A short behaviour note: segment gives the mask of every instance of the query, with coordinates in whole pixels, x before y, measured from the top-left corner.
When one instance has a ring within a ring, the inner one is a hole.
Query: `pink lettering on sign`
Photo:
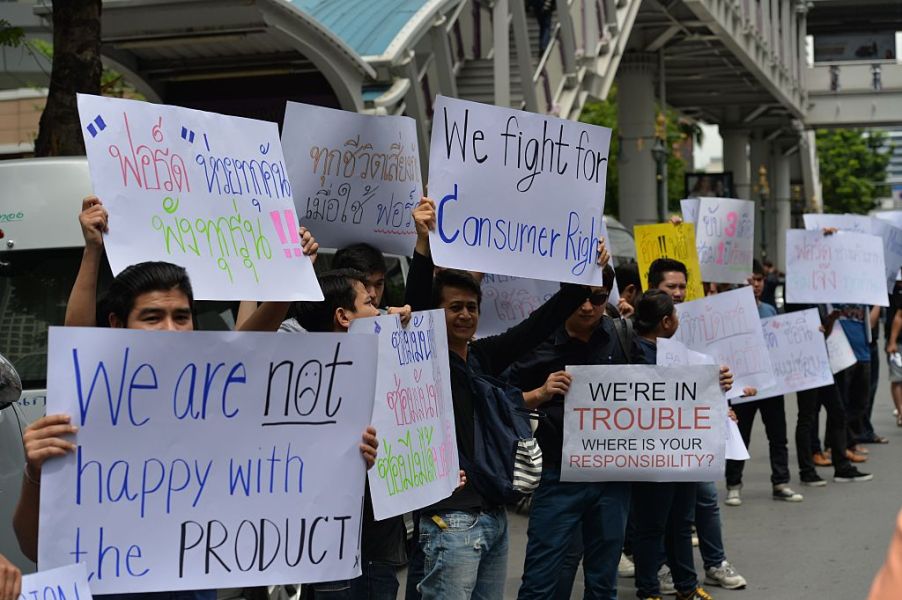
[[[119,160],[122,178],[122,185],[127,188],[132,180],[137,187],[148,190],[183,191],[190,192],[190,184],[185,163],[181,156],[166,147],[153,147],[143,143],[136,146],[128,119],[127,113],[123,112],[124,125],[129,147],[122,151],[117,144],[111,144],[108,149],[109,155]],[[151,129],[151,145],[162,145],[164,140],[162,125],[162,116]]]

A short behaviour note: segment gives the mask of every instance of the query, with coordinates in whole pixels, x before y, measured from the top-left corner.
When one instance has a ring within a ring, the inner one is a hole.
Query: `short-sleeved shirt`
[[[869,327],[869,306],[861,304],[837,304],[833,307],[841,312],[839,322],[850,344],[858,362],[870,362]]]
[[[778,313],[776,308],[772,305],[764,302],[758,302],[757,306],[760,319],[761,318],[766,318],[770,317],[777,316]]]

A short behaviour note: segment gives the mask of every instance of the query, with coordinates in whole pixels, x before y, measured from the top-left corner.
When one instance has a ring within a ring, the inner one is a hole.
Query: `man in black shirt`
[[[511,384],[528,391],[524,395],[527,407],[540,409],[547,417],[540,422],[536,435],[543,452],[543,472],[541,482],[532,499],[528,532],[528,541],[519,599],[569,598],[572,581],[558,583],[565,556],[574,536],[582,536],[584,551],[584,568],[588,598],[617,598],[617,572],[629,508],[630,484],[625,482],[560,482],[563,440],[564,396],[569,388],[570,376],[564,369],[567,365],[626,364],[631,353],[624,345],[630,345],[627,327],[615,330],[615,320],[605,316],[605,306],[613,281],[613,270],[605,268],[604,287],[594,287],[582,304],[548,339],[507,370],[506,377]]]
[[[587,287],[563,283],[560,291],[518,325],[499,335],[472,341],[478,325],[481,291],[475,279],[466,272],[453,270],[435,272],[429,249],[429,231],[435,227],[435,206],[433,201],[424,198],[413,213],[418,237],[406,287],[406,301],[414,311],[440,307],[445,310],[451,369],[450,377],[458,450],[463,460],[472,460],[476,443],[474,415],[485,401],[472,380],[479,375],[498,376],[510,365],[545,340],[587,297]],[[506,574],[508,533],[505,507],[488,499],[476,483],[471,481],[448,498],[422,510],[419,522],[421,547],[424,557],[424,573],[418,588],[424,600],[455,598],[502,598]],[[604,265],[609,258],[602,241],[599,245],[598,263]]]

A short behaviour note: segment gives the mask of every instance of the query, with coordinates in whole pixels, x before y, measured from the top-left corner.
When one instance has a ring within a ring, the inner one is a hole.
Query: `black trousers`
[[[870,401],[870,362],[857,362],[852,366],[836,374],[835,381],[846,416],[847,438],[847,446],[851,447],[867,437],[869,425],[868,412]],[[834,453],[836,453],[836,447],[831,444]]]
[[[800,476],[804,479],[817,475],[810,449],[812,432],[817,425],[818,406],[823,406],[827,414],[825,441],[831,448],[842,449],[847,448],[846,427],[846,420],[837,386],[833,384],[819,388],[798,392],[798,418],[796,428],[796,445]],[[843,451],[834,451],[832,458],[835,471],[839,471],[850,464]]]
[[[771,472],[771,484],[776,485],[789,482],[790,478],[788,463],[787,430],[783,396],[733,405],[733,409],[738,418],[738,427],[743,440],[748,448],[756,413],[760,413],[764,426],[769,445],[769,453]],[[741,485],[745,461],[726,460],[726,482],[728,487],[735,487]]]

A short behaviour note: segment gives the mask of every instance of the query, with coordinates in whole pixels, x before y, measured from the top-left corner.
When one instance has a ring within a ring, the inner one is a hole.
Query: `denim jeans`
[[[657,573],[661,565],[660,546],[663,538],[668,563],[670,567],[676,589],[683,594],[695,589],[698,584],[698,578],[695,571],[691,537],[691,528],[695,518],[696,496],[699,485],[695,483],[679,482],[652,483],[648,482],[637,482],[632,484],[632,517],[635,527],[635,536],[633,542],[633,554],[636,570],[636,584],[638,598],[660,597],[660,591]]]
[[[788,483],[790,479],[788,463],[787,430],[783,395],[762,400],[738,404],[732,407],[738,418],[738,426],[742,439],[748,448],[756,413],[760,413],[764,426],[769,445],[769,453],[772,485]],[[726,483],[728,487],[736,487],[741,485],[745,461],[726,460]]]
[[[716,484],[712,482],[698,483],[695,511],[695,523],[699,541],[699,549],[705,568],[718,566],[725,560],[725,556]]]
[[[617,572],[629,508],[630,484],[623,482],[560,482],[558,472],[547,471],[542,474],[541,483],[533,495],[527,534],[528,538],[522,580],[517,600],[541,599],[546,600],[553,597],[567,556],[574,575],[574,566],[580,562],[571,551],[574,533],[580,533],[583,546],[583,561],[586,583],[585,598],[596,600],[617,600]],[[569,589],[560,591],[569,594]]]
[[[584,551],[583,541],[583,537],[581,529],[577,528],[571,537],[571,541],[563,559],[561,567],[559,570],[552,598],[555,600],[570,600],[572,591],[579,565],[582,560]],[[588,585],[586,581],[583,588],[588,589]]]
[[[447,526],[443,530],[431,518],[435,513],[424,512],[420,520],[420,541],[424,556],[424,576],[418,587],[423,600],[497,600],[503,598],[509,542],[507,516],[504,507],[487,512],[446,511],[437,513]]]

